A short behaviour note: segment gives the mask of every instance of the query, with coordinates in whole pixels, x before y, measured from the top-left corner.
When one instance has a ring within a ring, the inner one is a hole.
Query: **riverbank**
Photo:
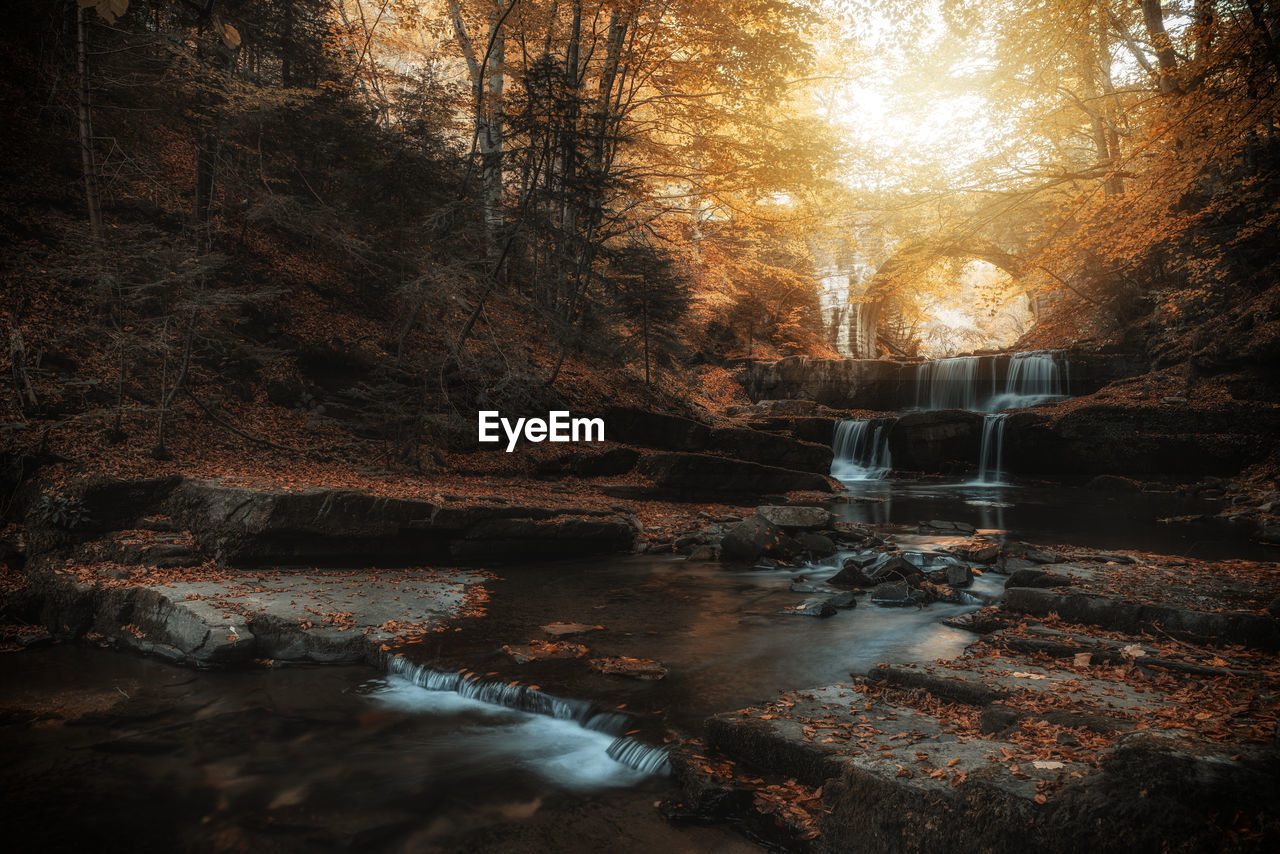
[[[1280,584],[1275,563],[1066,546],[1043,515],[992,527],[990,495],[935,507],[972,512],[975,524],[939,518],[917,525],[875,512],[924,512],[928,504],[798,493],[761,505],[617,499],[605,487],[653,488],[653,484],[580,481],[569,502],[535,504],[442,494],[429,500],[301,488],[246,491],[244,486],[190,479],[170,484],[156,505],[156,485],[81,493],[102,531],[38,527],[28,535],[22,577],[5,576],[10,593],[44,602],[46,635],[19,626],[33,657],[57,651],[69,639],[270,678],[289,663],[363,661],[382,668],[389,652],[472,678],[615,709],[641,743],[669,747],[682,791],[656,781],[597,795],[559,791],[528,813],[496,811],[444,835],[457,849],[563,835],[572,815],[619,816],[646,828],[632,842],[724,846],[726,838],[649,827],[655,800],[674,822],[723,820],[791,850],[838,850],[874,838],[878,847],[918,850],[967,839],[989,850],[1010,850],[1031,838],[1049,850],[1072,829],[1066,818],[1087,813],[1140,849],[1177,838],[1187,850],[1220,835],[1241,851],[1276,832],[1269,806],[1257,799],[1275,785],[1262,763],[1273,758],[1277,684],[1273,606]],[[595,556],[546,564],[504,561],[394,568],[409,531],[443,536],[436,547],[473,542],[472,526],[482,526],[489,555],[503,539],[589,545]],[[207,615],[209,632],[234,625],[215,647],[247,650],[225,658],[183,653],[147,634],[145,616]],[[1166,781],[1211,771],[1215,797],[1167,785],[1151,807],[1126,769],[1167,768]],[[253,811],[218,818],[255,841],[285,813],[266,799]],[[655,662],[667,674],[656,682],[601,672],[594,661]],[[349,563],[373,538],[381,544],[364,557],[378,569],[316,565],[312,557],[327,550]],[[53,724],[31,703],[8,716],[12,733]],[[181,754],[185,748],[152,746],[129,722],[125,753]],[[580,535],[611,519],[632,533],[627,545]],[[325,839],[338,839],[336,820],[312,818]],[[864,577],[836,579],[850,559]],[[294,565],[254,566],[264,558],[291,558]],[[526,495],[540,485],[511,483],[510,494]],[[163,588],[165,607],[139,607]],[[64,586],[78,595],[33,595]],[[1236,798],[1225,826],[1223,797]],[[1193,819],[1185,806],[1213,806]],[[408,825],[386,837],[403,842]]]

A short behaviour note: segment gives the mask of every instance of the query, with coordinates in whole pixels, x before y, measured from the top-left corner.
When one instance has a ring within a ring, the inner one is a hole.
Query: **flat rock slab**
[[[459,570],[411,569],[389,571],[318,569],[285,571],[193,573],[192,579],[155,584],[95,584],[54,573],[44,616],[50,625],[69,625],[63,615],[74,618],[81,630],[95,632],[116,644],[198,667],[220,667],[266,658],[277,662],[354,663],[380,659],[382,645],[402,637],[441,629],[447,619],[464,615],[471,607],[471,595],[486,574]]]
[[[1242,645],[1265,650],[1280,650],[1280,622],[1270,615],[1227,611],[1203,611],[1134,601],[1104,594],[1071,591],[1063,592],[1037,588],[1011,588],[1006,591],[1005,608],[1010,611],[1040,617],[1055,613],[1063,620],[1126,632],[1137,632],[1158,627],[1169,635],[1198,642]]]
[[[751,766],[817,786],[842,775],[849,768],[884,779],[897,786],[942,793],[967,780],[980,781],[1019,798],[1035,799],[1038,780],[1055,780],[1073,772],[1082,776],[1094,770],[1086,765],[1056,761],[1039,768],[1032,762],[1001,761],[1018,755],[1019,747],[1007,741],[959,736],[940,719],[912,709],[879,701],[869,701],[851,685],[834,685],[795,693],[774,704],[711,717],[706,721],[704,735],[707,746]]]
[[[984,705],[1030,692],[1042,696],[1037,699],[1058,698],[1061,706],[1083,707],[1088,710],[1139,718],[1172,702],[1166,693],[1154,686],[1139,689],[1123,681],[1095,677],[1003,657],[965,659],[962,665],[923,664],[912,667],[882,665],[869,671],[867,677],[903,687],[925,689],[936,696],[976,705]]]

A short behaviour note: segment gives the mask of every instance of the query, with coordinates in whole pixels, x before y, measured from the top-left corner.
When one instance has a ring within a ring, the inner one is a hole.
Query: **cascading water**
[[[997,357],[983,356],[954,357],[915,365],[915,404],[917,409],[930,410],[958,408],[986,413],[981,438],[978,485],[1002,485],[1003,453],[1007,409],[1028,407],[1069,397],[1069,373],[1065,354],[1061,351],[1031,351],[1011,354],[1005,363],[1004,380],[1000,383]],[[868,479],[855,470],[854,476],[844,479]],[[983,369],[984,358],[989,363],[990,373]],[[833,476],[841,477],[833,463]]]
[[[1005,409],[1031,406],[1064,398],[1069,394],[1064,357],[1060,351],[1033,351],[1011,354],[1009,361],[1003,392],[994,394],[983,409],[988,412],[997,412]]]
[[[667,749],[649,745],[623,734],[632,720],[628,715],[600,709],[586,701],[556,697],[531,686],[488,679],[469,672],[444,672],[413,663],[401,655],[390,658],[387,664],[388,673],[430,691],[452,692],[469,699],[514,710],[571,721],[586,729],[617,736],[607,751],[610,758],[644,774],[670,773]]]
[[[1007,413],[987,414],[984,419],[981,443],[978,477],[976,483],[983,485],[1003,485],[1001,478],[1004,436]]]
[[[980,365],[980,357],[955,357],[921,363],[916,368],[916,408],[925,410],[954,409],[978,410],[979,406],[978,372]]]
[[[833,451],[831,475],[839,480],[878,480],[883,478],[892,467],[891,457],[888,445],[888,437],[894,419],[847,419],[837,423],[832,445]]]

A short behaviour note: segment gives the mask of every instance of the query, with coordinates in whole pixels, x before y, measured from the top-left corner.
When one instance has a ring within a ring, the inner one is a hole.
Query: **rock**
[[[826,596],[825,600],[827,604],[840,609],[847,609],[856,607],[857,603],[855,595],[852,591],[840,591],[833,594]]]
[[[828,583],[836,587],[867,588],[874,586],[875,582],[855,563],[851,560],[846,560],[843,568],[834,576],[829,579]]]
[[[592,659],[589,663],[591,667],[601,673],[609,675],[618,675],[648,681],[655,681],[665,678],[668,674],[668,669],[659,662],[655,660],[624,657],[609,657],[611,658]]]
[[[584,477],[613,476],[624,474],[633,470],[640,457],[639,452],[631,448],[617,447],[593,453],[589,452],[572,455],[570,467],[574,474]]]
[[[643,447],[671,451],[698,452],[717,451],[739,460],[775,465],[786,468],[824,474],[829,471],[833,453],[829,445],[802,441],[791,437],[740,427],[711,428],[698,422],[677,416],[628,407],[612,407],[605,412],[606,434],[609,439]],[[615,464],[623,464],[620,458]]]
[[[611,440],[644,447],[676,451],[701,451],[709,448],[711,428],[698,422],[677,416],[630,407],[609,407],[604,414],[606,437]]]
[[[800,545],[780,529],[762,517],[753,516],[733,527],[725,536],[721,543],[721,554],[723,559],[750,563],[765,555],[784,560],[795,556],[801,552]]]
[[[921,569],[900,555],[894,555],[884,554],[875,562],[867,566],[865,572],[874,581],[879,582],[896,579],[907,581],[918,578],[923,575]]]
[[[1070,577],[1053,575],[1037,568],[1022,568],[1013,572],[1006,583],[1006,588],[1022,587],[1047,588],[1066,586],[1070,586],[1072,582]]]
[[[816,558],[828,557],[836,552],[836,545],[829,537],[815,532],[803,531],[796,535],[797,540],[807,553]]]
[[[951,552],[961,559],[975,563],[990,564],[996,560],[1000,553],[999,547],[994,544],[975,543],[970,545],[952,547]]]
[[[969,567],[961,564],[948,566],[945,570],[946,578],[946,583],[952,587],[968,587],[972,582],[973,576]]]
[[[1093,554],[1093,559],[1098,561],[1118,564],[1133,565],[1141,563],[1139,559],[1131,555],[1125,553],[1105,552],[1097,552]]]
[[[1166,396],[1161,398],[1161,403],[1166,405],[1185,406],[1188,402],[1188,398],[1181,396]]]
[[[217,481],[187,479],[170,496],[170,510],[194,536],[203,553],[225,562],[246,564],[329,563],[408,559],[420,564],[434,560],[531,559],[625,551],[632,549],[638,527],[634,519],[606,510],[497,503],[458,503],[390,498],[343,489],[261,490],[227,486]]]
[[[1024,558],[1005,555],[1001,555],[996,564],[997,568],[1006,573],[1013,573],[1021,569],[1028,569],[1033,568],[1037,565],[1033,562]]]
[[[510,518],[488,520],[469,527],[462,537],[451,542],[448,551],[453,558],[469,561],[490,560],[513,560],[518,561],[556,558],[561,556],[630,551],[636,535],[635,525],[628,519],[619,516],[611,519],[580,519],[569,517],[546,519]]]
[[[979,726],[981,733],[989,735],[999,735],[1007,733],[1017,725],[1019,718],[1017,710],[1001,704],[993,703],[983,709],[979,716]]]
[[[1118,475],[1104,474],[1094,477],[1086,483],[1085,488],[1093,490],[1121,492],[1141,492],[1141,484],[1136,480]]]
[[[789,437],[745,428],[719,428],[712,430],[708,449],[720,452],[734,458],[804,471],[826,474],[830,469],[833,456],[830,445],[805,442]]]
[[[696,534],[684,534],[677,537],[672,544],[672,549],[677,552],[684,553],[691,549],[695,546],[703,544],[702,539]]]
[[[791,592],[807,594],[819,594],[825,596],[831,596],[843,592],[837,588],[826,583],[816,582],[809,581],[803,578],[796,578],[790,585]]]
[[[831,492],[832,488],[828,479],[823,475],[786,469],[722,457],[688,453],[653,453],[641,459],[640,471],[652,480],[658,488],[689,493],[731,493],[737,495],[756,495],[797,491]]]
[[[794,615],[824,618],[835,615],[837,609],[825,599],[815,598],[806,600],[798,605],[784,609],[779,613]]]
[[[826,509],[818,507],[783,505],[764,505],[756,508],[755,513],[787,532],[824,530],[831,526],[834,516]]]
[[[905,412],[889,431],[889,446],[895,469],[914,471],[937,472],[957,464],[968,465],[977,460],[984,417],[979,413],[960,410]]]
[[[909,586],[904,582],[887,582],[876,585],[870,592],[870,598],[873,604],[892,607],[900,607],[918,604]]]
[[[691,550],[685,560],[699,562],[714,561],[717,557],[716,548],[711,545],[698,545]]]
[[[737,377],[753,400],[799,398],[838,408],[862,408],[892,410],[900,408],[900,384],[903,374],[903,363],[887,360],[843,359],[818,359],[805,356],[793,356],[770,362],[748,362],[739,372]]]
[[[931,531],[942,532],[955,532],[963,534],[972,534],[976,532],[976,528],[968,523],[943,520],[930,520],[929,522],[920,522],[920,527]]]
[[[1063,556],[1055,552],[1049,550],[1032,547],[1027,547],[1021,556],[1038,564],[1055,564],[1064,562]]]

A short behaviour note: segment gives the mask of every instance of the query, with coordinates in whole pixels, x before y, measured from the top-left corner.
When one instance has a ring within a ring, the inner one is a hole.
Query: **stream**
[[[727,828],[669,826],[652,806],[675,791],[666,777],[644,775],[610,756],[616,733],[593,730],[568,720],[512,710],[354,666],[216,673],[191,671],[102,649],[57,646],[0,658],[0,738],[8,762],[7,788],[17,835],[60,848],[97,838],[94,851],[132,851],[231,848],[237,839],[257,851],[265,834],[283,850],[564,850],[753,850]],[[667,556],[637,556],[506,567],[492,583],[487,616],[435,636],[407,654],[444,670],[463,668],[626,715],[619,727],[648,745],[698,731],[704,717],[776,696],[781,691],[836,682],[878,662],[908,663],[958,655],[973,636],[939,622],[975,606],[934,604],[922,610],[878,608],[867,603],[824,620],[779,613],[805,597],[788,589],[797,576],[819,581],[837,571],[839,556],[805,569],[738,570]],[[1205,556],[1275,556],[1226,527],[1202,529],[1157,523],[1156,519],[1189,506],[1171,496],[1115,495],[1056,488],[992,488],[917,482],[851,481],[850,497],[832,508],[849,520],[887,525],[903,549],[926,550],[952,542],[945,536],[918,534],[918,519],[949,519],[1039,543],[1065,542]],[[659,659],[671,673],[659,682],[596,674],[582,659],[515,661],[502,647],[547,637],[540,627],[555,620],[602,627],[565,639],[589,647],[589,655]],[[976,580],[974,592],[998,595],[1003,579],[989,574]]]

